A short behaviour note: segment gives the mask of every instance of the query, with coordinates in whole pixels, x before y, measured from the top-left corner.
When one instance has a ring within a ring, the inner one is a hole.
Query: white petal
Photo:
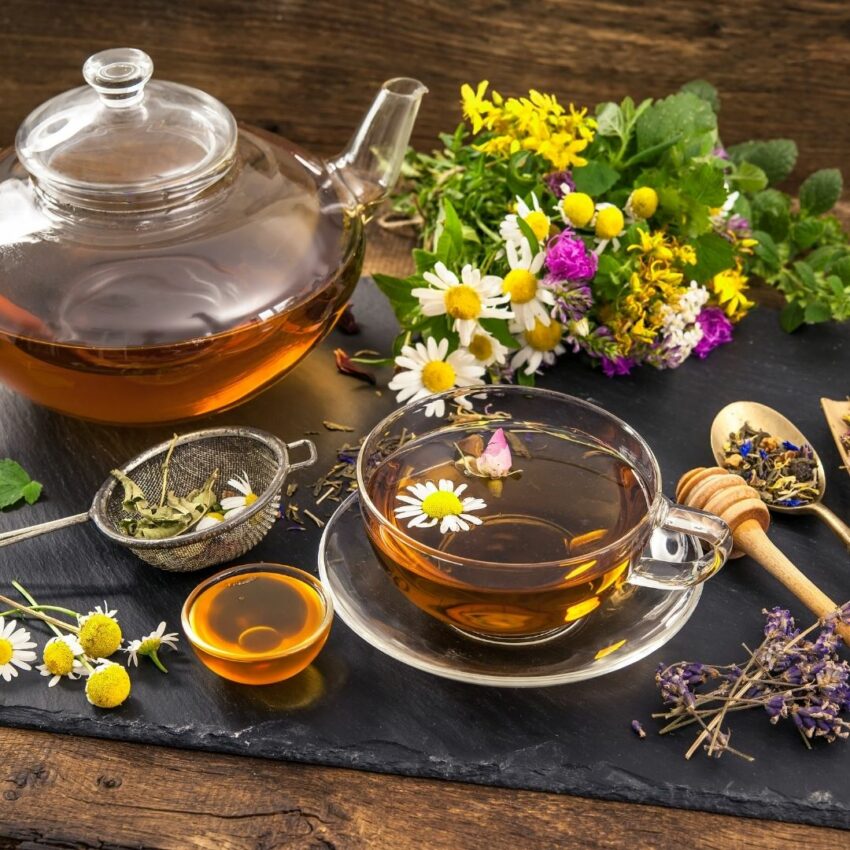
[[[224,511],[230,511],[237,508],[245,507],[246,503],[245,496],[232,496],[223,498],[220,501],[220,505]]]

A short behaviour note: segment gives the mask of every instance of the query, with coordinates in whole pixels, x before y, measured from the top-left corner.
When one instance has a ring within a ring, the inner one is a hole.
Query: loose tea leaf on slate
[[[16,462],[8,458],[0,460],[0,510],[13,506],[22,500],[31,505],[37,501],[42,491],[42,486],[39,482],[32,480],[27,472]]]

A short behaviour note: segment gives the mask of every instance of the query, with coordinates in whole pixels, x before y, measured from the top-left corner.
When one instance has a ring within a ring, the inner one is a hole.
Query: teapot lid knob
[[[99,95],[104,105],[111,108],[125,108],[138,104],[144,96],[144,87],[152,76],[153,63],[150,57],[142,51],[134,48],[113,48],[92,55],[84,64],[83,75],[86,81]]]

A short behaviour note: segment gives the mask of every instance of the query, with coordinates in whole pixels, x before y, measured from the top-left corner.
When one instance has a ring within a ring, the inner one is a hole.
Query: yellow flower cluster
[[[662,231],[646,231],[639,229],[640,241],[627,249],[634,253],[636,261],[630,278],[628,291],[622,298],[604,308],[603,320],[610,329],[620,351],[627,356],[637,347],[653,344],[661,330],[664,320],[664,305],[676,305],[686,288],[683,266],[696,263],[696,255],[692,246],[680,243]]]
[[[505,155],[522,150],[534,151],[550,162],[554,170],[560,171],[575,166],[583,166],[588,162],[581,154],[593,139],[596,126],[596,120],[587,116],[587,108],[577,110],[572,103],[567,111],[554,96],[541,93],[532,89],[527,97],[505,99],[495,90],[487,97],[488,81],[481,81],[475,90],[465,83],[461,90],[464,116],[469,120],[476,135],[483,130],[494,135],[475,147],[483,152],[496,155]]]

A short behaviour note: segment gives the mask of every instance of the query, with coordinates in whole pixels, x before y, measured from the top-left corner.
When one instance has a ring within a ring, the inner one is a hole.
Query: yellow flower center
[[[492,357],[493,351],[492,341],[485,335],[477,334],[473,336],[468,349],[476,359],[483,362],[488,360]]]
[[[571,224],[575,227],[584,227],[591,221],[594,211],[594,204],[592,199],[589,195],[579,192],[571,192],[562,199],[561,204],[564,215]]]
[[[256,502],[258,498],[257,494],[250,492],[245,497],[245,505],[250,506]]]
[[[656,212],[658,204],[658,196],[656,191],[649,187],[643,187],[635,189],[631,195],[630,202],[632,212],[635,217],[641,219],[648,219]]]
[[[8,639],[2,638],[4,639],[0,639],[0,668],[8,663],[9,663],[13,655],[13,646]]]
[[[104,614],[96,613],[89,616],[80,628],[79,639],[85,654],[92,658],[101,658],[110,656],[120,647],[122,640],[121,628],[115,619]]]
[[[142,655],[149,655],[154,652],[158,652],[161,646],[161,639],[157,637],[151,637],[141,642],[137,652]]]
[[[550,229],[550,225],[549,218],[541,211],[537,210],[533,210],[523,219],[530,227],[538,241],[542,241],[548,236]]]
[[[65,676],[71,672],[73,668],[74,657],[70,648],[66,642],[62,640],[53,640],[46,645],[43,651],[43,661],[49,672],[55,675]]]
[[[623,229],[624,225],[624,218],[622,212],[617,208],[612,206],[604,208],[598,211],[595,227],[596,236],[602,239],[612,239],[619,235]]]
[[[504,294],[509,294],[512,302],[516,304],[524,304],[529,302],[535,298],[538,287],[538,281],[536,276],[526,269],[512,269],[504,279],[502,285],[502,290]]]
[[[93,705],[102,708],[113,708],[122,704],[130,694],[131,685],[129,675],[123,667],[117,664],[111,664],[107,667],[96,671],[89,676],[85,688],[86,696]]]
[[[465,284],[460,284],[447,290],[445,296],[445,305],[447,314],[454,319],[468,320],[477,318],[481,311],[481,300],[479,295],[472,287]]]
[[[220,522],[224,520],[224,516],[223,513],[212,511],[214,512],[209,512],[205,515],[209,518]]]
[[[431,361],[424,366],[422,370],[422,381],[424,386],[432,393],[437,393],[446,391],[454,386],[456,376],[455,371],[449,363],[442,361]]]
[[[525,341],[532,348],[538,351],[547,352],[553,349],[560,341],[563,332],[563,328],[561,324],[555,320],[551,320],[548,326],[542,324],[539,319],[536,318],[534,328],[530,331],[525,331]]]
[[[422,510],[428,517],[440,519],[450,515],[458,515],[462,513],[463,508],[460,499],[453,492],[443,491],[437,491],[427,496],[422,503]]]

